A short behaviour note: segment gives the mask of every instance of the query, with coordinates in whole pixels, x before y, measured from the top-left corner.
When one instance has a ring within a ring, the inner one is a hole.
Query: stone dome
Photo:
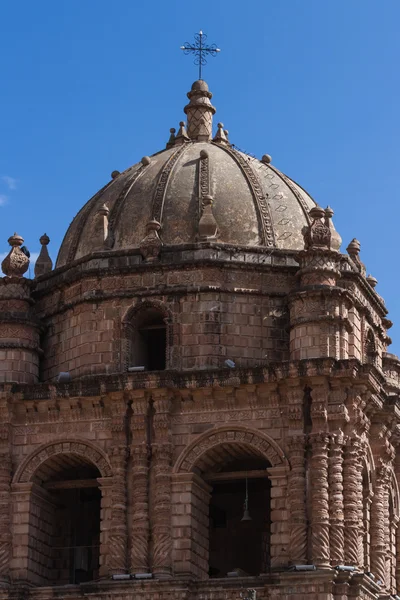
[[[219,122],[216,136],[212,137],[212,119],[215,112],[206,81],[196,81],[188,95],[190,102],[185,108],[188,123],[181,122],[178,133],[173,128],[166,149],[147,157],[121,173],[114,171],[110,182],[88,201],[73,220],[61,245],[56,266],[64,266],[97,250],[124,250],[138,248],[149,233],[148,224],[157,222],[158,235],[164,247],[208,241],[251,247],[256,246],[300,251],[303,247],[302,227],[309,223],[309,211],[316,203],[298,184],[274,167],[268,154],[259,160],[240,151],[228,141],[228,133]],[[203,214],[208,224],[202,225]]]

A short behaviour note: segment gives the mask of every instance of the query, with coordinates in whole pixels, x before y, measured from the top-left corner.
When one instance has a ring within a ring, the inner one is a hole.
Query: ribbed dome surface
[[[104,205],[108,211],[108,242],[103,249],[111,251],[138,247],[146,234],[146,224],[155,219],[162,225],[159,235],[164,246],[199,242],[199,223],[204,206],[204,196],[213,196],[212,211],[218,230],[214,241],[244,246],[261,246],[292,250],[303,249],[302,226],[308,223],[308,211],[316,204],[305,191],[266,161],[260,161],[237,150],[224,138],[221,125],[214,141],[205,139],[204,128],[211,126],[212,115],[209,109],[201,135],[190,138],[182,124],[180,131],[168,148],[133,166],[115,177],[82,208],[69,227],[60,250],[56,266],[61,267],[98,249],[98,215]],[[194,98],[186,108],[189,124],[188,131],[199,123],[199,109],[194,116],[191,111]],[[211,94],[193,87],[189,94]]]

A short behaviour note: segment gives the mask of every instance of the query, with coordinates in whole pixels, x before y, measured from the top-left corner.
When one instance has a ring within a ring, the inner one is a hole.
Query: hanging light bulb
[[[249,512],[248,505],[248,480],[246,477],[246,492],[244,506],[244,511],[243,516],[241,520],[242,522],[245,521],[252,521],[252,519]]]

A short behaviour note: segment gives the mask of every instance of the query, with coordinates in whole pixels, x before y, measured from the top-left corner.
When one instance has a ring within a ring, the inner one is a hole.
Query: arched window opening
[[[128,367],[137,367],[141,366],[150,371],[166,369],[167,339],[167,328],[164,315],[156,308],[151,307],[147,307],[140,310],[135,317],[135,324],[133,332],[131,363]]]
[[[209,576],[213,578],[232,576],[255,576],[268,571],[270,564],[270,505],[271,487],[266,470],[270,465],[266,460],[254,456],[250,458],[238,458],[225,463],[221,470],[204,473],[204,478],[212,488],[209,509]]]
[[[42,464],[35,475],[30,504],[30,514],[28,571],[32,574],[33,581],[40,584],[55,585],[78,584],[97,579],[99,575],[100,523],[100,509],[101,495],[97,479],[101,476],[99,470],[91,463],[82,458],[72,455],[57,455]]]

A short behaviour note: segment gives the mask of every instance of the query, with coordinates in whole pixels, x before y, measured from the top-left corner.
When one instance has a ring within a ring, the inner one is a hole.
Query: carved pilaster
[[[0,581],[8,581],[10,570],[11,550],[12,546],[10,515],[11,493],[11,485],[12,465],[10,453],[10,442],[9,438],[10,426],[7,422],[10,418],[9,412],[7,406],[3,405],[0,409],[0,418],[3,424],[0,427]]]
[[[149,571],[149,497],[148,488],[149,466],[149,450],[147,434],[148,404],[143,392],[138,392],[139,396],[135,398],[132,404],[133,413],[131,423],[132,440],[131,451],[131,474],[132,478],[131,497],[132,504],[130,558],[130,573],[143,573]]]
[[[339,565],[344,563],[344,512],[343,489],[343,451],[344,437],[340,434],[335,434],[331,436],[330,445],[329,468],[329,490],[330,494],[329,501],[330,523],[330,541],[331,563],[334,566]]]
[[[329,438],[326,434],[319,434],[310,435],[312,450],[310,475],[311,483],[311,548],[313,564],[319,567],[328,567],[330,560],[329,529],[329,504],[328,481],[328,460]]]
[[[298,435],[290,439],[289,446],[291,469],[289,476],[288,487],[290,515],[290,527],[289,531],[290,535],[289,556],[291,564],[307,564],[307,523],[306,500],[306,474],[305,449],[306,439],[304,435]]]
[[[394,572],[395,577],[396,589],[400,591],[400,530],[399,523],[397,520],[396,527],[396,547],[395,568],[395,574]]]
[[[171,578],[172,572],[171,498],[171,470],[172,460],[171,427],[171,402],[167,393],[154,398],[154,430],[155,438],[152,447],[152,471],[153,497],[152,511],[153,573],[158,578]]]
[[[362,447],[360,438],[356,438],[352,437],[347,439],[345,447],[344,460],[344,513],[345,535],[345,550],[344,554],[345,564],[351,566],[360,566],[360,556],[362,556],[363,542],[363,498],[362,475]]]
[[[390,477],[390,470],[387,464],[382,462],[378,468],[376,474],[375,490],[371,508],[371,569],[377,579],[382,581],[383,584],[386,580],[386,554],[385,517],[385,508],[389,485]]]
[[[127,506],[126,483],[126,470],[128,453],[126,431],[126,403],[122,401],[113,401],[111,405],[112,419],[112,447],[110,453],[110,460],[113,471],[112,502],[112,526],[110,540],[110,561],[109,566],[111,574],[119,574],[127,572],[127,544],[128,540],[127,531]]]

